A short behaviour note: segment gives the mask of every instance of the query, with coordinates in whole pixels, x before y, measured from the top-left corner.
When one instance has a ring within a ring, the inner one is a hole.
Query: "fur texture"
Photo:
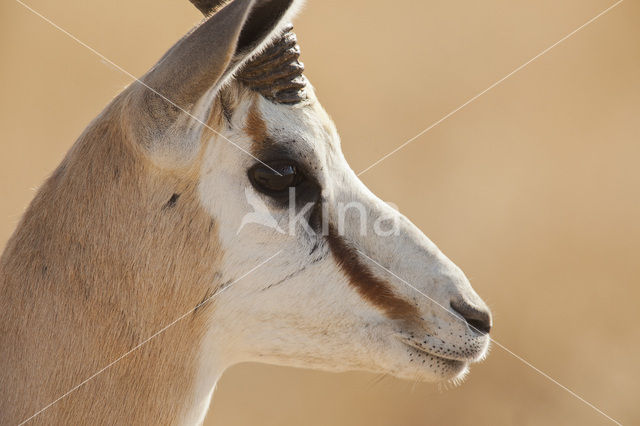
[[[307,100],[292,106],[273,103],[233,79],[233,73],[262,49],[300,4],[276,0],[282,11],[263,7],[267,2],[234,0],[177,43],[143,79],[125,90],[91,123],[31,203],[0,259],[0,418],[1,424],[17,424],[55,402],[30,421],[45,424],[201,424],[217,380],[227,367],[245,360],[339,371],[355,369],[386,373],[413,380],[437,381],[462,378],[470,364],[486,355],[489,336],[472,329],[462,315],[450,307],[451,301],[464,301],[466,312],[483,312],[487,328],[491,325],[488,310],[459,269],[407,219],[370,192],[355,175],[343,157],[337,132],[309,84]],[[255,189],[247,174],[257,164],[285,159],[304,171],[305,182],[293,202],[295,221],[286,205]],[[243,217],[251,211],[250,200],[259,200],[278,227],[242,223]],[[362,224],[383,220],[397,222],[397,232],[387,233]],[[424,297],[383,269],[387,268],[429,296]],[[162,329],[161,333],[127,356],[120,357]],[[170,328],[164,328],[185,313],[190,313]],[[339,207],[347,205],[363,206],[361,211]]]

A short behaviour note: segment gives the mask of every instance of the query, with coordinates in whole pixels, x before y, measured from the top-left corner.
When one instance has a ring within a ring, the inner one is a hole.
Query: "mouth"
[[[461,364],[466,364],[470,362],[470,360],[464,359],[457,357],[440,354],[436,354],[429,351],[420,345],[414,342],[410,341],[403,340],[403,343],[409,348],[413,350],[409,352],[409,356],[413,357],[415,352],[419,358],[427,358],[422,360],[422,363],[427,363],[430,357],[435,361],[437,365],[444,364],[456,365]]]
[[[405,342],[408,352],[409,362],[421,371],[417,376],[422,377],[424,371],[428,371],[428,377],[423,380],[430,381],[439,381],[443,380],[455,383],[461,382],[469,370],[470,361],[448,358],[440,355],[436,355],[414,345]]]
[[[477,362],[483,359],[488,351],[488,339],[481,339],[469,341],[455,345],[457,344],[448,343],[439,338],[429,335],[425,336],[423,341],[417,340],[411,335],[409,336],[401,335],[397,337],[402,343],[420,353],[428,355],[433,357],[450,361],[461,361],[467,363]]]
[[[464,347],[446,344],[441,340],[432,336],[428,336],[424,341],[418,341],[407,336],[398,336],[400,340],[406,348],[409,362],[420,369],[424,369],[429,371],[431,375],[435,374],[436,380],[449,380],[455,383],[461,382],[463,378],[469,370],[470,364],[479,360],[483,357],[486,352],[484,345],[480,345],[473,347]]]

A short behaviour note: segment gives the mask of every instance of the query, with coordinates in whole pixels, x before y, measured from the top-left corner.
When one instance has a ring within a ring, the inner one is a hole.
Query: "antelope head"
[[[332,121],[321,106],[298,61],[299,49],[287,21],[296,5],[289,1],[274,1],[256,5],[238,0],[227,5],[179,44],[149,77],[152,87],[176,87],[167,97],[180,99],[189,92],[190,113],[210,122],[215,134],[176,112],[170,138],[151,140],[152,152],[164,152],[167,148],[179,158],[192,158],[202,150],[198,192],[202,206],[217,224],[222,252],[222,282],[232,282],[253,266],[265,262],[258,271],[237,282],[217,298],[211,317],[211,339],[225,344],[218,356],[226,363],[254,361],[338,371],[360,369],[391,374],[408,379],[432,381],[461,378],[471,362],[481,360],[488,348],[491,317],[487,307],[474,291],[463,273],[411,222],[369,191],[354,173],[341,152],[340,139]],[[219,6],[209,1],[193,1],[206,15]],[[256,30],[257,17],[269,10],[268,28]],[[188,64],[196,78],[180,78],[178,72]],[[166,109],[154,116],[168,117],[172,106],[159,102]],[[262,213],[267,220],[247,221],[248,215]],[[260,34],[260,40],[247,42],[245,34]],[[147,125],[157,134],[157,120]],[[223,43],[220,34],[230,34]]]
[[[415,225],[367,189],[345,161],[335,126],[318,101],[313,88],[303,75],[296,40],[288,23],[299,6],[295,0],[191,0],[208,17],[168,51],[148,73],[129,87],[91,124],[36,197],[8,245],[0,267],[0,282],[9,305],[0,308],[7,344],[1,352],[0,386],[12,392],[0,398],[0,410],[22,419],[169,323],[176,326],[92,381],[110,377],[110,384],[94,390],[95,403],[85,405],[87,416],[111,400],[113,409],[100,414],[113,419],[122,412],[139,422],[172,422],[169,410],[195,400],[199,407],[188,418],[201,421],[218,376],[230,365],[250,361],[340,371],[358,369],[415,380],[434,381],[461,379],[471,363],[484,358],[489,344],[490,313],[465,276]],[[79,405],[72,394],[48,412],[64,424],[78,419],[66,414]],[[89,395],[89,382],[75,393]],[[19,395],[32,395],[26,404]],[[84,349],[69,354],[70,346]]]

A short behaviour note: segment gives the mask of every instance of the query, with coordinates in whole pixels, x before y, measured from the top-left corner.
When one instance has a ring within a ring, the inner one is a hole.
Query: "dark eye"
[[[294,164],[288,163],[276,163],[267,165],[259,163],[251,168],[248,173],[252,185],[259,191],[269,195],[278,197],[287,196],[289,187],[295,187],[303,181],[302,175]]]

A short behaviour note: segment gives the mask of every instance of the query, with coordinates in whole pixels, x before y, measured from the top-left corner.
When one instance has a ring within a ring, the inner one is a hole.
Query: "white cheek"
[[[246,168],[239,156],[230,155],[229,148],[222,146],[228,143],[221,136],[209,141],[205,154],[205,158],[202,167],[199,185],[199,194],[202,205],[215,221],[223,248],[228,247],[234,240],[243,216],[248,210],[248,205],[244,196],[244,183],[247,179],[239,173]]]
[[[349,285],[346,278],[325,246],[323,260],[309,265],[312,258],[301,239],[287,232],[288,211],[270,211],[277,220],[284,219],[281,227],[284,233],[256,223],[245,224],[238,233],[245,215],[255,210],[245,191],[251,185],[245,173],[255,160],[220,138],[211,141],[206,149],[199,186],[200,201],[217,225],[221,248],[223,252],[221,269],[224,281],[233,282],[233,289],[222,293],[216,301],[216,314],[223,318],[243,318],[229,326],[235,330],[234,334],[239,337],[251,329],[250,346],[261,354],[278,353],[270,362],[293,364],[297,354],[301,366],[311,364],[307,355],[317,358],[321,352],[325,359],[341,359],[341,365],[354,358],[354,348],[348,343],[354,340],[352,334],[363,317],[378,317],[375,309],[363,304],[359,295]],[[352,326],[340,329],[345,335],[328,343],[325,334],[313,335],[309,331],[336,330],[336,325],[346,323]],[[330,368],[316,360],[314,366]],[[257,266],[254,272],[238,280]],[[365,361],[356,358],[359,366]],[[254,361],[268,361],[258,357]],[[301,352],[302,347],[310,353]],[[270,285],[275,286],[264,291]]]
[[[303,261],[302,257],[295,259],[296,238],[285,234],[272,227],[246,220],[249,215],[255,212],[255,202],[261,202],[263,208],[268,208],[266,202],[253,189],[245,172],[256,161],[241,150],[219,137],[209,142],[202,167],[199,188],[200,201],[204,209],[209,213],[216,225],[221,248],[223,254],[221,270],[225,281],[237,279],[262,264],[256,274],[252,273],[251,281],[260,276],[260,285],[276,281],[290,273]],[[272,207],[268,212],[269,216],[279,221],[283,218],[283,213]],[[227,137],[239,145],[243,136],[230,134]],[[248,143],[244,135],[246,147],[241,145],[242,149],[249,150]]]

